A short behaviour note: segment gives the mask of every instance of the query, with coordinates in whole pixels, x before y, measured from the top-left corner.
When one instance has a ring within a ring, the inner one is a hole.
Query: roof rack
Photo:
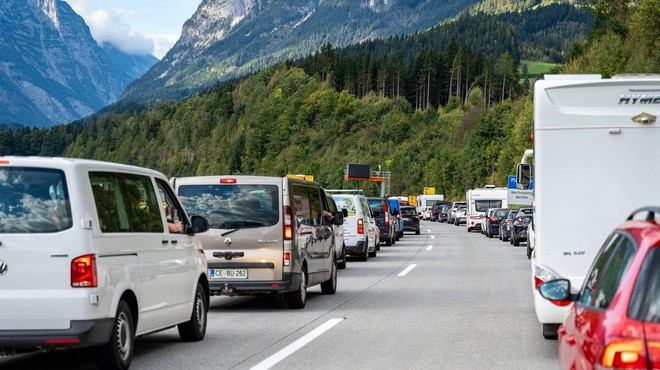
[[[325,190],[327,193],[344,194],[363,194],[363,190],[361,189],[327,189]]]
[[[655,221],[656,215],[660,216],[660,207],[655,207],[649,206],[651,207],[643,207],[636,210],[632,213],[630,215],[627,219],[627,221],[631,221],[638,213],[647,212],[647,215],[645,221],[649,222],[651,221]]]

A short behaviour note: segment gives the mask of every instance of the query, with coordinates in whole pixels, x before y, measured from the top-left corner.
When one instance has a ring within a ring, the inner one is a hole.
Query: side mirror
[[[340,226],[343,225],[344,221],[344,212],[346,212],[345,208],[344,210],[336,212],[333,213],[333,221],[334,225]]]
[[[556,279],[540,284],[538,288],[540,295],[544,298],[548,300],[555,301],[573,301],[574,297],[570,293],[570,281],[567,279]]]
[[[372,216],[375,217],[379,217],[381,214],[381,212],[377,210],[373,210],[372,212]]]
[[[196,215],[192,215],[191,218],[192,230],[191,230],[193,234],[201,233],[205,232],[209,230],[209,226],[208,222],[204,217]]]
[[[517,188],[523,190],[529,189],[530,184],[531,180],[531,173],[532,169],[530,164],[523,163],[518,164],[516,174]]]
[[[344,208],[343,207],[341,211],[343,215],[343,217],[348,217],[348,210]]]

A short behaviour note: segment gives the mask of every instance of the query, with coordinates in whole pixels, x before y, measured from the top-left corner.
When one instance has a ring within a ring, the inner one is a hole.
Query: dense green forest
[[[515,94],[493,99],[489,108],[482,78],[468,89],[453,90],[450,100],[432,99],[430,104],[418,106],[416,87],[425,86],[416,77],[408,81],[400,94],[392,94],[392,86],[379,90],[377,72],[371,71],[371,83],[361,92],[344,79],[336,80],[337,72],[323,69],[317,58],[323,55],[358,57],[353,63],[366,55],[374,62],[384,58],[351,48],[338,50],[327,47],[308,60],[285,63],[266,69],[235,84],[221,86],[179,102],[158,107],[122,106],[98,114],[86,120],[45,130],[14,128],[0,132],[0,154],[60,155],[106,160],[155,168],[170,176],[217,174],[247,174],[278,175],[301,173],[313,175],[324,186],[332,188],[363,188],[376,194],[376,184],[344,182],[343,173],[347,163],[367,163],[392,172],[391,194],[419,194],[424,186],[434,186],[449,198],[462,198],[466,189],[487,184],[503,185],[529,143],[533,119],[532,97],[517,85]],[[624,72],[660,72],[658,28],[660,24],[660,0],[643,0],[631,7],[618,0],[597,0],[593,5],[595,27],[588,38],[576,44],[561,73],[602,73],[605,77]],[[408,72],[430,50],[446,62],[447,50],[421,46],[422,50],[408,59],[398,53],[392,54]],[[452,76],[452,64],[447,63],[445,73]],[[446,88],[439,96],[452,90]]]

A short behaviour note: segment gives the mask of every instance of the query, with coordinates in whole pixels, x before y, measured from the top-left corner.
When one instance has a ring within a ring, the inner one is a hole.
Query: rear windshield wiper
[[[232,229],[221,234],[221,237],[232,233],[242,229],[252,228],[256,228],[266,226],[266,225],[260,222],[246,221],[235,221],[231,222],[226,222],[221,224],[219,228],[224,229],[228,228]]]

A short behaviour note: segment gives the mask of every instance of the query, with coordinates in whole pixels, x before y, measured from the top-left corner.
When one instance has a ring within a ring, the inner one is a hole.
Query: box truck
[[[536,315],[543,328],[543,337],[554,338],[558,327],[566,317],[569,307],[543,299],[536,289],[542,282],[566,277],[577,290],[581,287],[588,269],[611,230],[635,210],[643,206],[660,205],[660,162],[657,158],[660,139],[660,127],[656,121],[660,111],[660,75],[619,75],[605,80],[599,75],[546,75],[544,79],[536,82],[534,89],[534,134],[533,138],[534,206],[534,249],[531,256],[532,283]],[[531,164],[522,163],[518,165],[517,178],[519,188],[525,188],[532,171]],[[523,163],[530,157],[530,152],[523,157]]]

